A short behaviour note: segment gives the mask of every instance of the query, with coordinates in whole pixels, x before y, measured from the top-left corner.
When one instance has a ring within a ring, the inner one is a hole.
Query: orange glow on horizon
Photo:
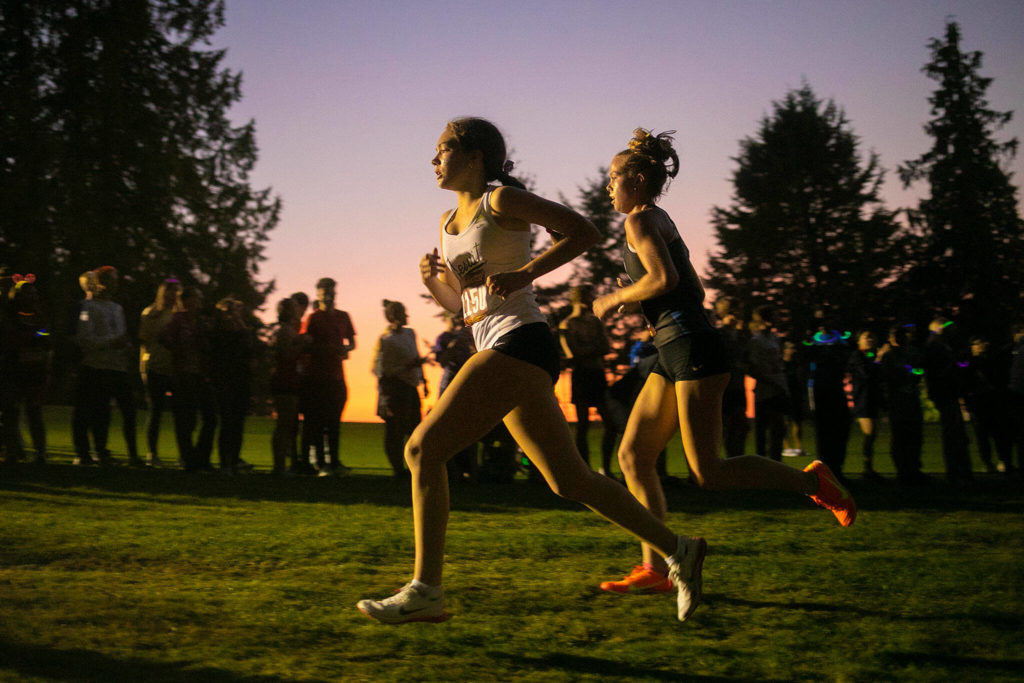
[[[342,418],[342,422],[367,423],[379,423],[383,421],[376,415],[377,393],[377,380],[370,370],[375,336],[372,341],[360,337],[358,346],[345,363],[345,372],[348,391],[348,399]],[[428,363],[423,366],[429,390],[429,396],[421,401],[422,414],[426,415],[436,402],[441,370],[437,364]],[[570,401],[570,378],[568,372],[563,372],[554,389],[565,418],[571,422],[575,422],[575,411]],[[416,332],[422,348],[424,339],[432,343],[441,329],[439,325],[436,334],[431,333],[429,338]],[[595,414],[594,419],[599,419]]]

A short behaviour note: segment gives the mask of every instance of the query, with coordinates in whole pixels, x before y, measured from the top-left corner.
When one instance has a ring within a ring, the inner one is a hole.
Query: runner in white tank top
[[[532,281],[584,252],[601,238],[593,224],[569,208],[532,195],[507,174],[504,139],[495,127],[483,119],[457,119],[446,126],[432,161],[440,188],[456,192],[459,206],[441,220],[444,260],[436,249],[420,261],[421,278],[437,302],[454,313],[465,307],[467,322],[472,321],[479,350],[466,362],[406,444],[405,458],[410,468],[416,555],[413,580],[389,598],[359,601],[357,608],[369,617],[384,623],[446,620],[442,586],[445,535],[450,508],[446,463],[456,453],[480,439],[501,420],[556,493],[583,503],[655,547],[688,577],[699,559],[695,543],[677,537],[613,479],[592,471],[581,458],[553,392],[551,360],[557,358],[554,339],[533,298]],[[529,258],[530,224],[541,225],[557,236],[551,246],[535,258]],[[679,581],[679,618],[687,618],[691,606],[691,586]],[[494,189],[488,183],[497,179],[507,186]]]
[[[488,189],[483,196],[476,213],[468,226],[456,235],[447,231],[457,211],[451,211],[442,228],[442,251],[446,267],[459,279],[464,320],[471,328],[476,348],[482,350],[491,348],[501,336],[524,324],[547,321],[537,304],[531,283],[503,298],[488,292],[487,277],[521,268],[530,261],[531,231],[505,229],[497,223],[491,214],[489,200],[492,190]]]

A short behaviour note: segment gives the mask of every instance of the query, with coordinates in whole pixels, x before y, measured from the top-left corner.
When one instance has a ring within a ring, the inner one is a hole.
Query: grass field
[[[52,464],[0,470],[0,680],[59,681],[551,681],[805,680],[872,681],[1023,680],[1024,497],[1018,480],[979,474],[973,487],[955,490],[938,477],[928,486],[911,489],[860,480],[855,436],[848,469],[861,510],[856,525],[846,530],[806,499],[768,492],[704,492],[682,483],[669,489],[670,524],[681,532],[708,537],[704,604],[685,625],[676,621],[672,596],[612,596],[596,590],[598,581],[623,574],[638,560],[638,547],[624,532],[525,479],[506,486],[454,483],[446,575],[447,599],[454,618],[445,624],[377,625],[353,609],[358,598],[383,596],[410,578],[412,551],[409,487],[386,476],[378,425],[343,425],[344,461],[357,469],[350,477],[281,479],[269,476],[269,420],[249,420],[245,455],[258,472],[234,478],[188,474],[174,469],[72,468],[65,410],[50,409]],[[928,426],[925,465],[933,475],[941,473],[936,427]],[[670,472],[683,473],[679,445],[670,450]],[[891,473],[883,433],[876,467]],[[174,454],[168,437],[162,454]]]

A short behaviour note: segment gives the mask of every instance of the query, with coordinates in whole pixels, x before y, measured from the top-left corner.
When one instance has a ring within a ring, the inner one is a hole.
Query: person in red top
[[[324,277],[317,282],[317,309],[304,321],[302,331],[309,339],[309,357],[304,379],[305,407],[302,446],[304,456],[309,453],[309,445],[314,447],[316,464],[320,477],[347,473],[349,469],[341,463],[339,451],[340,421],[347,398],[347,388],[344,375],[343,362],[355,348],[355,331],[348,314],[335,308],[335,280]],[[330,455],[329,465],[325,457],[324,445],[325,437]]]

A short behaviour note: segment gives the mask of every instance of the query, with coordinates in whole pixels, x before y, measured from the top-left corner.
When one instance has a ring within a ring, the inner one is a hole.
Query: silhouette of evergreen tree
[[[747,311],[761,304],[772,304],[780,314],[780,327],[799,333],[812,328],[814,311],[826,308],[833,319],[848,328],[865,322],[885,308],[880,285],[893,276],[901,246],[894,241],[898,233],[894,215],[880,204],[879,191],[884,175],[874,152],[864,162],[858,150],[859,143],[843,111],[833,101],[821,102],[807,83],[773,103],[772,112],[761,120],[757,135],[742,140],[733,179],[735,191],[729,207],[714,207],[712,220],[718,248],[710,254],[708,286],[744,302]]]
[[[902,287],[925,307],[959,313],[964,327],[990,335],[1004,335],[1014,313],[1021,314],[1024,280],[1024,228],[1018,210],[1017,192],[1001,163],[1011,161],[1017,152],[1017,138],[998,143],[993,135],[1012,119],[1013,112],[998,112],[990,109],[985,95],[993,79],[981,77],[982,53],[962,51],[960,25],[951,21],[946,24],[945,38],[930,40],[931,59],[922,71],[940,85],[930,97],[932,119],[923,127],[934,142],[930,150],[898,168],[905,187],[923,179],[930,185],[930,193],[910,215],[922,246]]]
[[[233,126],[227,110],[241,98],[241,75],[222,66],[225,51],[210,49],[210,38],[224,23],[223,0],[82,0],[72,3],[0,1],[0,207],[0,262],[22,272],[33,271],[56,321],[81,294],[76,277],[85,270],[107,264],[117,267],[122,277],[120,299],[131,326],[167,275],[202,286],[211,301],[229,293],[254,308],[260,306],[274,285],[256,280],[267,236],[278,221],[281,200],[248,182],[257,157],[254,122]]]

